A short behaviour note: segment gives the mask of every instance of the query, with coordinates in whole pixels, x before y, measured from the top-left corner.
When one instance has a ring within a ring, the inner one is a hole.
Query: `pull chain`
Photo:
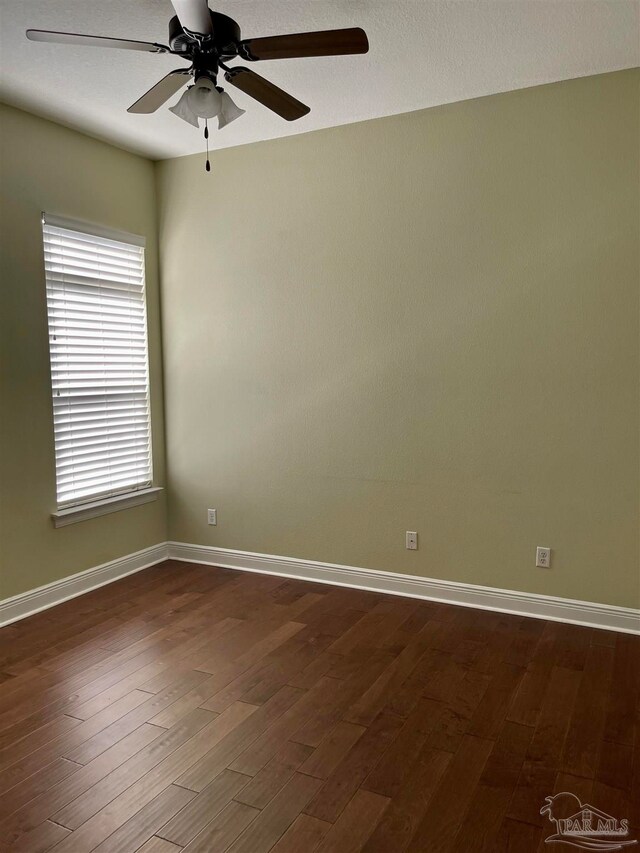
[[[206,171],[209,172],[211,170],[209,158],[209,141],[208,121],[206,118],[205,120],[204,137],[206,141],[206,157],[207,155],[206,164]]]

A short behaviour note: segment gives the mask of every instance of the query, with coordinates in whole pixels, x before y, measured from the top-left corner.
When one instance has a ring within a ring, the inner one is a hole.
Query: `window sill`
[[[58,528],[93,518],[157,500],[159,493],[163,491],[161,487],[151,487],[142,490],[99,500],[79,506],[59,510],[51,514],[54,526]]]

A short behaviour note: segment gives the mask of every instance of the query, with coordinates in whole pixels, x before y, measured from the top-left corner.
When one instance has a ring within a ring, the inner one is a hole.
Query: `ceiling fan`
[[[239,26],[232,18],[209,9],[206,0],[172,0],[176,15],[169,20],[169,45],[125,39],[30,29],[26,31],[27,38],[33,41],[112,48],[170,54],[186,58],[191,63],[189,67],[171,71],[128,108],[129,113],[147,114],[154,112],[189,82],[194,82],[170,110],[183,119],[198,128],[200,118],[208,119],[218,117],[219,129],[244,114],[217,83],[218,72],[222,69],[225,81],[261,103],[287,121],[299,119],[310,112],[310,108],[246,66],[227,66],[228,62],[238,58],[250,62],[281,59],[367,53],[369,47],[366,33],[360,28],[342,29],[266,37],[242,40]]]

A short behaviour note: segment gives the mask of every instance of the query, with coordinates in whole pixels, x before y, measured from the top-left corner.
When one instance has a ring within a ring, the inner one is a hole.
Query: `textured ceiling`
[[[311,106],[311,113],[295,123],[285,122],[240,92],[232,91],[233,98],[248,112],[240,120],[212,135],[212,147],[225,147],[307,131],[555,81],[633,67],[640,64],[640,0],[350,0],[221,0],[211,7],[238,20],[244,38],[290,32],[353,26],[365,27],[372,47],[367,56],[302,59],[258,63],[252,67]],[[168,71],[185,65],[178,57],[27,42],[23,32],[28,27],[167,42],[167,24],[173,8],[167,0],[0,0],[0,57],[2,65],[1,99],[153,158],[178,156],[204,150],[202,135],[163,108],[152,116],[126,114],[126,108]]]

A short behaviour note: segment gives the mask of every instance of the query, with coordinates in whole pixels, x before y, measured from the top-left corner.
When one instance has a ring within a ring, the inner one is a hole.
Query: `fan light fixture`
[[[208,158],[209,119],[217,116],[219,130],[244,113],[216,83],[218,74],[223,71],[225,83],[238,89],[286,121],[296,121],[310,113],[310,107],[244,65],[228,66],[228,62],[239,59],[251,64],[259,61],[311,57],[363,54],[368,52],[369,45],[366,33],[358,27],[242,39],[239,23],[226,15],[209,9],[208,0],[170,0],[176,14],[169,19],[169,44],[103,36],[34,29],[28,29],[25,34],[30,41],[77,46],[98,47],[178,56],[189,63],[188,67],[175,68],[163,77],[127,109],[132,114],[153,114],[187,84],[193,84],[170,109],[177,116],[194,127],[199,127],[199,118],[205,119],[204,136],[207,141],[207,170],[211,171]]]
[[[217,116],[219,130],[246,112],[238,107],[227,93],[217,88],[212,80],[208,77],[202,76],[197,79],[194,85],[188,88],[174,106],[168,109],[177,116],[193,126],[199,127],[199,118],[210,119]]]
[[[195,115],[201,118],[210,119],[214,117],[219,113],[221,106],[221,100],[220,95],[213,82],[210,78],[202,76],[197,79],[194,86],[190,87],[187,92],[188,105]]]

